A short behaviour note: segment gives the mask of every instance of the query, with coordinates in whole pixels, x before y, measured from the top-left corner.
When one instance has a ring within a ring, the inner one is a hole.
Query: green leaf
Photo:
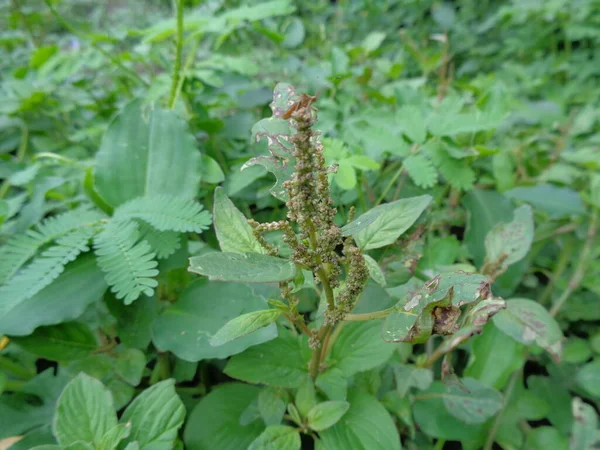
[[[321,432],[320,435],[323,446],[326,450],[348,449],[391,450],[401,450],[401,444],[397,429],[391,417],[384,407],[372,396],[360,391],[350,391],[348,400],[350,407],[341,420],[331,427]]]
[[[228,322],[214,334],[210,340],[211,346],[220,346],[231,341],[247,335],[276,322],[282,312],[279,310],[263,310],[244,314],[233,319]]]
[[[536,450],[546,450],[550,448],[554,450],[569,450],[568,438],[563,435],[555,428],[547,426],[543,426],[541,427],[533,428],[527,436],[527,440],[525,446],[527,449]]]
[[[37,327],[45,325],[52,325],[78,318],[88,306],[100,298],[107,287],[103,274],[97,266],[95,259],[92,255],[84,255],[66,266],[64,272],[49,285],[32,297],[22,302],[0,317],[0,335],[22,336],[31,334]]]
[[[334,344],[327,361],[328,367],[340,369],[346,378],[359,372],[368,370],[378,366],[387,361],[395,350],[395,346],[389,344],[382,340],[380,331],[381,327],[381,320],[375,320],[373,321],[350,323],[345,325]]]
[[[260,415],[267,426],[278,425],[281,423],[287,407],[286,403],[282,397],[282,393],[275,388],[270,387],[266,387],[260,391],[258,398],[258,407]]]
[[[592,354],[590,347],[590,345],[587,340],[575,337],[570,337],[564,344],[563,352],[563,356],[562,360],[566,363],[571,364],[583,364],[589,359]]]
[[[301,384],[296,392],[295,400],[295,404],[301,416],[305,418],[312,407],[314,407],[317,403],[315,388],[312,379],[308,376],[302,384]]]
[[[177,250],[181,248],[181,244],[180,233],[171,231],[158,231],[151,226],[143,222],[139,224],[140,232],[140,239],[146,241],[151,247],[152,251],[156,253],[157,258],[164,259],[174,254]]]
[[[152,339],[152,326],[155,319],[158,314],[158,303],[155,296],[149,297],[141,297],[131,305],[125,305],[120,301],[115,298],[113,294],[107,292],[105,296],[106,303],[111,313],[117,319],[116,330],[120,340],[125,346],[145,350]]]
[[[331,368],[320,374],[317,379],[315,384],[325,393],[330,400],[345,400],[347,396],[348,383],[346,378],[341,370],[337,368]]]
[[[433,374],[430,369],[422,368],[418,368],[413,365],[399,364],[393,364],[391,367],[393,368],[396,384],[396,390],[401,397],[405,397],[409,390],[414,387],[420,390],[428,389],[433,381]]]
[[[496,224],[503,223],[507,217],[511,217],[513,208],[508,200],[503,195],[493,191],[486,191],[478,189],[474,189],[468,193],[463,197],[463,202],[468,212],[465,240],[468,249],[478,267],[484,263],[485,253],[484,241],[486,236],[489,232]]]
[[[529,203],[536,208],[545,211],[552,217],[559,217],[567,215],[581,215],[585,214],[586,210],[578,192],[568,187],[559,187],[549,184],[539,184],[534,186],[518,187],[509,190],[504,193],[507,197]]]
[[[523,205],[514,210],[514,217],[512,222],[496,225],[487,234],[485,240],[486,255],[487,261],[492,263],[502,261],[502,265],[506,267],[524,258],[530,250],[534,235],[533,211],[529,205]]]
[[[274,425],[266,428],[251,444],[248,448],[248,450],[300,450],[301,446],[301,441],[299,431],[292,427],[283,425]]]
[[[116,374],[129,384],[136,387],[141,381],[146,364],[146,358],[143,352],[137,349],[129,348],[131,349],[125,349],[119,352],[115,364],[115,370]]]
[[[536,344],[547,350],[554,359],[558,362],[561,356],[563,335],[561,329],[556,321],[543,306],[534,301],[526,299],[512,299],[507,302],[507,308],[494,316],[493,320],[496,327],[509,336],[521,343],[527,345]]]
[[[448,387],[447,391],[443,396],[444,404],[447,410],[455,417],[461,421],[468,424],[476,424],[484,422],[497,413],[501,409],[503,402],[502,395],[497,391],[472,378],[464,378],[461,380],[464,386],[454,384]]]
[[[113,216],[113,220],[125,221],[133,219],[143,220],[159,231],[191,232],[200,233],[209,228],[211,221],[211,216],[207,211],[203,211],[203,205],[188,199],[171,195],[159,194],[154,194],[143,197],[131,199],[118,207],[115,211]]]
[[[120,424],[107,431],[105,435],[103,435],[99,444],[98,445],[97,450],[112,450],[116,449],[118,445],[121,441],[129,436],[131,431],[131,423],[125,424]]]
[[[226,179],[223,171],[217,162],[212,157],[205,155],[201,155],[201,178],[202,182],[212,184],[217,184],[222,182]]]
[[[155,346],[164,351],[171,351],[180,358],[190,362],[213,358],[224,358],[241,352],[252,346],[274,339],[278,333],[275,325],[270,325],[246,336],[217,347],[210,345],[210,340],[227,322],[245,313],[266,308],[267,304],[264,298],[254,295],[249,286],[237,283],[223,283],[211,282],[205,279],[195,281],[188,286],[175,303],[165,310],[163,314],[157,318],[153,325]]]
[[[57,403],[55,420],[53,429],[55,437],[60,445],[65,446],[80,441],[89,442],[99,445],[102,441],[103,436],[117,425],[117,418],[114,410],[112,397],[109,391],[97,380],[81,373],[66,386]]]
[[[214,206],[213,213],[215,230],[220,247],[223,252],[238,253],[265,253],[264,249],[260,244],[254,235],[252,228],[244,216],[227,196],[222,187],[216,187],[214,195]]]
[[[420,107],[410,105],[405,105],[400,108],[397,113],[397,121],[404,135],[408,137],[413,144],[421,144],[425,141],[427,133],[425,117]],[[412,155],[417,157],[417,159],[426,159],[421,155]],[[412,158],[410,156],[403,162],[406,169],[406,161]],[[432,169],[431,163],[428,168]]]
[[[306,34],[303,22],[300,18],[293,18],[289,25],[284,29],[285,35],[285,39],[282,43],[283,48],[295,48],[302,44],[304,40]]]
[[[545,399],[549,405],[549,411],[547,415],[548,420],[563,434],[568,434],[573,422],[571,411],[571,396],[569,391],[559,382],[553,378],[533,375],[527,378],[527,383],[529,388],[535,396]]]
[[[200,154],[197,149],[194,136],[189,132],[187,124],[171,110],[156,109],[144,114],[141,101],[134,101],[126,106],[110,125],[103,138],[101,147],[96,155],[95,184],[100,195],[111,205],[115,207],[138,197],[161,194],[170,195],[192,200],[197,194],[200,180]]]
[[[242,414],[257,397],[260,389],[256,387],[238,383],[226,383],[218,386],[207,395],[203,397],[193,409],[187,422],[184,434],[185,449],[191,450],[238,449],[246,449],[264,429],[264,422],[256,420],[244,425],[240,423]]]
[[[379,31],[375,31],[368,34],[362,42],[361,46],[368,54],[378,49],[382,43],[385,39],[386,35],[384,32]]]
[[[234,253],[217,253],[213,252],[190,258],[190,264],[189,271],[207,276],[210,280],[229,281],[235,281],[249,283],[269,283],[287,281],[293,279],[296,275],[296,267],[293,262],[281,258],[255,253],[238,254]]]
[[[569,450],[591,450],[595,449],[600,441],[600,437],[598,433],[598,419],[595,410],[592,406],[585,403],[579,398],[575,397],[572,401],[573,425],[571,435]]]
[[[155,255],[146,241],[139,241],[139,235],[138,226],[133,222],[115,222],[111,221],[103,231],[97,235],[94,241],[94,247],[100,268],[106,273],[106,280],[118,299],[123,299],[125,304],[129,304],[138,299],[142,293],[151,297],[158,282],[152,278],[158,275],[157,263],[154,259]]]
[[[576,378],[577,383],[588,393],[594,397],[600,398],[600,358],[582,366],[577,373]]]
[[[83,228],[71,232],[57,240],[57,244],[49,248],[45,251],[29,265],[18,273],[4,285],[0,286],[0,295],[4,300],[0,305],[0,315],[3,315],[38,293],[53,282],[64,270],[65,266],[76,259],[79,254],[89,250],[88,243],[95,231],[90,228]]]
[[[55,361],[66,361],[84,358],[97,348],[96,338],[90,330],[87,325],[77,322],[66,322],[58,325],[38,328],[29,336],[18,337],[12,338],[13,342],[30,352],[43,358]]]
[[[427,435],[441,439],[461,441],[464,445],[467,441],[471,444],[469,448],[481,448],[487,434],[482,424],[469,424],[461,421],[449,412],[445,406],[444,397],[447,393],[448,387],[439,381],[435,381],[428,390],[421,392],[416,397],[413,406],[413,412],[415,421],[420,430]]]
[[[301,341],[299,337],[288,331],[280,330],[278,338],[257,346],[249,348],[244,352],[231,358],[223,371],[228,375],[250,383],[260,383],[276,387],[297,388],[303,383],[308,373],[308,364],[309,354],[303,353],[303,347],[307,343]],[[260,360],[260,364],[255,363]]]
[[[186,412],[185,407],[175,391],[174,380],[170,379],[160,382],[145,390],[128,406],[121,418],[121,423],[131,423],[131,433],[126,442],[137,441],[141,450],[172,450],[179,429],[183,424]]]
[[[342,160],[338,162],[337,171],[334,176],[335,182],[341,189],[346,190],[355,189],[357,182],[356,173],[354,168],[347,160]]]
[[[496,328],[491,321],[483,328],[483,334],[472,339],[471,344],[471,355],[469,363],[463,375],[477,379],[487,385],[497,389],[501,389],[505,386],[513,372],[521,367],[524,363],[524,350],[522,345],[512,339]]]
[[[403,167],[416,185],[422,188],[430,188],[437,184],[438,179],[437,172],[430,160],[421,154],[412,154],[403,161]]]
[[[370,256],[365,254],[364,257],[365,263],[369,272],[370,277],[376,282],[383,287],[387,286],[386,285],[386,280],[383,271],[377,262]]]
[[[403,199],[377,206],[361,216],[350,224],[346,225],[343,229],[343,235],[351,234],[355,239],[361,249],[366,250],[382,247],[391,244],[407,230],[414,223],[429,204],[431,203],[432,197],[428,195]],[[358,228],[357,223],[363,224],[370,221],[374,215],[376,217],[372,222],[362,227]]]
[[[315,431],[322,431],[336,424],[348,410],[351,405],[345,401],[326,401],[316,405],[308,412],[307,416],[308,426]]]

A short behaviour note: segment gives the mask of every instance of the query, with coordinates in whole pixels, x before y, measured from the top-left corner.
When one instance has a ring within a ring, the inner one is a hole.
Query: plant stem
[[[442,439],[438,439],[436,442],[435,446],[434,446],[433,450],[443,450],[444,446],[445,446],[446,440]]]
[[[385,197],[394,184],[400,176],[403,170],[403,166],[401,163],[400,165],[396,172],[388,184],[379,197],[376,203],[375,202],[375,206],[379,205],[385,198]]]
[[[125,72],[131,77],[134,78],[146,86],[150,86],[148,82],[142,78],[134,71],[123,65],[116,56],[105,50],[93,41],[89,41],[89,44],[96,50],[106,57],[118,67]],[[52,4],[52,0],[44,0],[46,5],[57,20],[69,31],[81,39],[87,41],[87,36],[83,33],[76,29],[59,14]]]
[[[176,11],[177,19],[176,49],[175,59],[173,69],[172,81],[169,101],[167,106],[171,109],[173,109],[177,99],[179,80],[181,76],[181,64],[183,40],[183,0],[173,0]]]
[[[320,343],[318,347],[313,350],[309,371],[312,380],[315,381],[319,373],[321,359],[321,355],[324,349],[323,340],[331,328],[332,327],[328,325],[322,327],[319,331],[317,338]],[[324,350],[327,351],[327,349]]]
[[[521,373],[521,370],[516,370],[513,374],[511,378],[508,386],[505,392],[503,405],[501,409],[498,413],[490,430],[483,450],[492,450],[496,434],[498,432],[504,412],[510,400],[513,391],[517,381]]]
[[[586,239],[582,250],[578,258],[578,263],[574,272],[570,279],[567,287],[557,302],[552,306],[550,313],[552,316],[556,316],[568,298],[579,286],[587,269],[592,251],[592,247],[593,241],[596,235],[596,225],[598,216],[598,212],[596,208],[593,208]]]
[[[385,318],[395,309],[392,307],[387,309],[368,313],[354,314],[346,314],[344,317],[344,321],[350,322],[367,321]]]
[[[28,136],[29,134],[27,125],[23,121],[20,126],[22,132],[19,147],[17,151],[16,158],[18,162],[21,162],[24,158],[27,149],[28,141]],[[5,179],[0,187],[0,199],[4,198],[10,187],[9,179]]]

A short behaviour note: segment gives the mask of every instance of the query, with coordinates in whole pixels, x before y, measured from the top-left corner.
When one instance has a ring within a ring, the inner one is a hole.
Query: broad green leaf
[[[556,428],[545,426],[534,428],[528,433],[526,444],[526,449],[537,450],[546,450],[551,448],[554,450],[569,450],[568,438],[560,433]]]
[[[538,376],[534,375],[527,378],[527,384],[532,393],[541,398],[545,399],[550,404],[549,412],[547,416],[548,420],[563,434],[568,434],[571,428],[573,419],[571,412],[571,396],[568,390],[553,378],[542,376]]]
[[[577,373],[576,378],[577,383],[588,393],[594,397],[600,398],[600,358],[582,366]]]
[[[143,296],[130,305],[126,305],[121,301],[116,299],[113,293],[107,292],[105,295],[105,301],[111,313],[116,319],[116,325],[117,333],[122,344],[128,347],[144,350],[152,340],[152,325],[158,313],[158,304],[156,296],[149,297]]]
[[[487,385],[498,389],[502,389],[508,381],[510,376],[514,371],[519,369],[524,363],[524,350],[523,346],[503,333],[490,321],[483,329],[483,333],[479,336],[474,337],[471,342],[471,352],[469,364],[465,370],[464,375],[478,380]]]
[[[240,423],[242,414],[257,397],[260,389],[256,387],[238,383],[226,383],[218,386],[199,401],[192,411],[187,422],[184,433],[185,449],[191,450],[238,449],[246,449],[265,428],[263,422],[258,420],[245,424]]]
[[[575,337],[569,337],[564,344],[563,352],[563,356],[562,360],[566,363],[571,364],[580,364],[584,363],[589,359],[592,354],[588,341],[584,339]]]
[[[336,183],[341,189],[346,190],[355,189],[357,181],[355,169],[350,165],[348,161],[343,160],[338,163],[336,175],[334,177]]]
[[[326,401],[316,405],[307,413],[308,426],[315,431],[322,431],[336,424],[344,415],[348,411],[350,404],[345,401]]]
[[[305,418],[310,410],[317,404],[317,401],[315,389],[312,379],[308,376],[303,383],[299,387],[296,392],[295,399],[295,404],[301,416]]]
[[[405,105],[398,110],[397,115],[398,124],[402,131],[410,140],[413,144],[422,144],[425,140],[427,134],[425,117],[420,108],[412,105]],[[422,155],[417,155],[417,157],[423,158]],[[408,161],[413,156],[409,156]]]
[[[411,388],[414,387],[420,390],[428,389],[433,381],[433,374],[430,369],[422,368],[418,368],[413,365],[399,364],[393,364],[392,366],[396,383],[396,390],[401,397],[405,397]]]
[[[507,308],[494,316],[493,320],[496,327],[509,336],[521,343],[527,345],[536,344],[547,350],[556,361],[559,361],[562,353],[562,346],[563,334],[557,322],[542,305],[534,301],[526,299],[512,299],[507,302]]]
[[[131,433],[126,442],[137,441],[141,450],[171,450],[178,434],[178,430],[183,424],[186,413],[185,408],[174,387],[174,379],[162,381],[143,391],[127,408],[119,420],[123,423],[131,423]]]
[[[375,31],[368,34],[362,42],[361,46],[368,54],[378,49],[382,43],[385,39],[386,33],[379,31]]]
[[[292,20],[286,28],[285,31],[285,39],[282,43],[282,46],[286,48],[295,48],[302,44],[306,34],[305,30],[304,25],[301,19],[296,17],[292,19]]]
[[[501,194],[494,191],[487,191],[478,189],[474,189],[468,193],[463,198],[463,203],[467,210],[467,226],[465,234],[465,242],[475,262],[478,267],[483,264],[485,256],[485,249],[484,244],[485,238],[488,233],[496,224],[505,222],[507,217],[511,217],[513,209],[508,199]]]
[[[448,386],[447,392],[443,396],[444,404],[447,410],[455,417],[461,421],[468,424],[476,424],[485,422],[499,411],[503,404],[502,395],[494,389],[487,386],[472,378],[463,378],[462,382],[464,386],[454,385]]]
[[[97,450],[112,450],[116,449],[119,443],[124,439],[128,437],[131,431],[131,426],[130,422],[125,424],[120,424],[109,430],[103,435],[99,444],[97,447]]]
[[[214,205],[213,214],[215,231],[222,251],[241,254],[254,252],[259,253],[265,253],[264,249],[260,244],[254,235],[252,228],[244,216],[227,196],[222,187],[217,187],[214,194]]]
[[[244,352],[231,358],[223,371],[231,377],[251,383],[260,383],[277,387],[296,388],[300,386],[308,374],[308,360],[311,355],[302,352],[306,342],[291,332],[280,330],[279,337],[263,344],[249,348]],[[260,364],[255,363],[260,360]]]
[[[520,187],[516,187],[503,193],[508,197],[529,203],[536,208],[545,211],[552,217],[559,217],[567,215],[580,215],[585,214],[585,208],[579,193],[571,188],[567,187],[559,187],[549,184],[539,184],[534,186]]]
[[[214,334],[210,340],[211,346],[221,346],[231,341],[245,336],[269,325],[274,323],[281,314],[281,310],[272,309],[252,312],[241,315],[233,319],[228,322]]]
[[[107,286],[103,274],[98,267],[92,255],[86,255],[65,266],[65,271],[49,285],[37,294],[21,303],[0,317],[0,334],[14,336],[23,336],[32,334],[37,327],[45,325],[52,325],[78,318],[90,304],[100,299]]]
[[[350,449],[389,450],[401,450],[401,444],[397,429],[392,418],[380,402],[370,395],[360,391],[350,391],[348,398],[350,407],[341,420],[331,427],[321,432],[320,436],[323,448],[327,450]]]
[[[576,396],[572,401],[573,425],[571,435],[569,450],[591,450],[595,449],[600,441],[600,436],[598,432],[598,418],[594,407],[584,402]]]
[[[217,347],[211,346],[210,341],[217,332],[231,320],[245,313],[260,310],[268,306],[264,298],[254,295],[249,286],[244,284],[211,282],[205,279],[195,281],[188,286],[175,303],[165,310],[154,322],[153,342],[159,349],[172,352],[180,358],[190,362],[213,358],[224,358],[241,352],[252,346],[274,339],[278,333],[275,325],[269,325],[250,334]]]
[[[358,230],[356,226],[350,227],[354,222],[343,228],[343,235],[351,234],[361,249],[366,250],[378,248],[391,244],[407,230],[418,218],[425,209],[431,203],[432,197],[428,195],[403,199],[377,206],[368,212],[358,218],[355,222],[363,223],[368,222],[373,216],[377,216],[371,223]],[[352,231],[348,233],[349,227]],[[363,218],[366,214],[367,218]]]
[[[501,261],[503,266],[506,267],[524,258],[530,250],[534,235],[533,211],[529,205],[523,205],[514,210],[514,219],[509,223],[499,224],[493,227],[488,233],[485,238],[486,258],[490,263]]]
[[[386,283],[385,276],[381,268],[377,262],[371,256],[364,254],[364,259],[370,275],[373,280],[383,287],[385,287]]]
[[[382,341],[380,332],[381,326],[381,320],[374,320],[374,321],[350,323],[345,324],[333,346],[330,354],[327,360],[328,367],[340,369],[346,378],[359,372],[368,370],[378,366],[387,361],[395,350],[395,346]]]
[[[89,442],[99,445],[102,441],[103,436],[110,430],[117,426],[117,418],[114,410],[112,397],[109,391],[97,380],[81,373],[66,386],[57,403],[54,427],[54,434],[59,444],[65,446],[80,441]]]
[[[80,359],[86,357],[98,347],[95,337],[87,325],[79,322],[66,322],[59,325],[38,328],[31,335],[11,339],[17,344],[29,352],[49,360],[58,361],[66,361]]]
[[[116,374],[129,384],[136,387],[141,381],[146,364],[146,357],[143,352],[137,349],[128,348],[118,353],[115,364],[115,370]]]
[[[201,179],[203,183],[216,184],[223,182],[225,178],[223,171],[217,162],[212,157],[205,155],[201,155]]]
[[[421,154],[412,154],[403,161],[403,167],[416,185],[422,188],[430,188],[436,185],[438,181],[438,175],[431,161]]]
[[[134,198],[158,194],[167,194],[191,200],[197,195],[200,181],[200,154],[197,149],[195,138],[189,131],[186,123],[171,110],[156,109],[146,112],[142,110],[142,101],[134,101],[126,106],[110,125],[103,138],[101,147],[96,155],[95,184],[98,192],[111,206],[116,207]]]
[[[301,441],[299,431],[292,427],[283,425],[273,425],[266,428],[251,444],[248,448],[248,450],[300,450],[301,446]]]
[[[287,281],[293,279],[296,274],[296,267],[293,262],[281,258],[255,253],[247,253],[243,254],[233,253],[218,253],[212,252],[203,255],[190,258],[190,264],[189,271],[207,276],[210,280],[227,281],[233,281],[249,283],[269,283]]]
[[[260,391],[258,398],[258,407],[260,415],[267,426],[278,425],[281,423],[287,407],[286,402],[283,397],[285,394],[272,387],[266,387]]]
[[[469,448],[481,448],[487,435],[483,424],[468,424],[461,421],[449,412],[445,406],[444,397],[447,393],[448,387],[439,381],[435,381],[428,390],[421,392],[415,397],[415,401],[413,405],[413,412],[415,421],[420,430],[429,436],[441,439],[461,441],[463,444],[468,443],[470,444]]]
[[[346,400],[348,387],[348,382],[342,371],[337,368],[331,368],[320,374],[319,375],[316,381],[316,386],[324,392],[330,400]]]

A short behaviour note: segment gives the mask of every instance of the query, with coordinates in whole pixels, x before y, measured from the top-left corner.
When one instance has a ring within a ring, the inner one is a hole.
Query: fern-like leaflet
[[[115,210],[114,219],[118,220],[139,219],[148,223],[158,230],[163,231],[190,232],[201,232],[209,227],[211,220],[211,216],[209,212],[203,210],[203,206],[196,202],[183,198],[166,195],[157,195],[153,196],[141,197],[130,200],[119,207]]]
[[[10,278],[31,258],[38,252],[41,247],[71,232],[84,226],[90,225],[102,219],[103,215],[96,211],[85,207],[69,211],[59,215],[47,219],[42,222],[33,229],[12,237],[5,245],[0,248],[0,284],[4,283]]]
[[[134,222],[113,219],[94,240],[94,247],[98,260],[99,267],[106,273],[105,279],[110,286],[116,297],[123,300],[125,304],[130,304],[138,298],[142,293],[148,296],[153,295],[154,289],[158,284],[156,280],[151,277],[158,275],[157,264],[155,255],[147,241],[141,240],[138,225]]]
[[[141,239],[146,240],[150,245],[152,249],[156,254],[158,259],[164,259],[171,255],[181,247],[180,233],[169,231],[158,231],[151,226],[144,222],[140,222],[139,227],[141,235]]]
[[[57,244],[49,248],[45,251],[29,265],[21,271],[0,288],[0,316],[20,303],[36,294],[55,280],[64,270],[66,264],[76,259],[79,254],[89,250],[88,243],[95,231],[92,227],[83,227],[56,240]]]
[[[404,168],[410,177],[416,185],[422,188],[429,188],[437,184],[437,172],[428,158],[420,154],[412,154],[403,161]]]

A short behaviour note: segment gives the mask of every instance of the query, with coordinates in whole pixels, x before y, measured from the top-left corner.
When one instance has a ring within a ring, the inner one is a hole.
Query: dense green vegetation
[[[600,4],[596,0],[491,2],[418,0],[346,1],[169,1],[0,0],[0,446],[13,449],[96,449],[449,450],[593,450],[600,443],[600,247],[597,233],[600,202]]]

